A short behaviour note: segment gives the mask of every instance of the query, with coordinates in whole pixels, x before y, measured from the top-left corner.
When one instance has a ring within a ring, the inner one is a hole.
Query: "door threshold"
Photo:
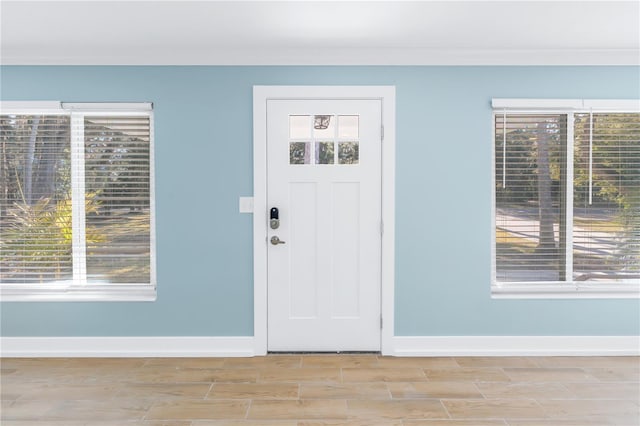
[[[381,351],[268,351],[266,355],[381,355]]]

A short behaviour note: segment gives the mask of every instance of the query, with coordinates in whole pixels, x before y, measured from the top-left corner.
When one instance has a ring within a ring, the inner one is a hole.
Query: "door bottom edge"
[[[374,351],[366,350],[361,351],[357,350],[346,350],[342,351],[338,350],[307,351],[306,351],[269,350],[266,355],[381,355],[381,350]]]

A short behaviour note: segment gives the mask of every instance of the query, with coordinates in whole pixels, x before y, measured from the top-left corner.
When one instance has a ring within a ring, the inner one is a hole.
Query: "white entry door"
[[[268,279],[268,327],[267,343],[269,351],[380,351],[381,307],[381,165],[382,113],[381,100],[315,100],[267,100],[267,216],[270,220],[267,237]]]

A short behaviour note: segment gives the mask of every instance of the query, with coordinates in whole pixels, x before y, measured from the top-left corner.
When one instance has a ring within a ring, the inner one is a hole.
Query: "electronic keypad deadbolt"
[[[278,208],[274,207],[270,209],[270,228],[275,230],[279,228],[280,224],[279,217],[279,212]]]

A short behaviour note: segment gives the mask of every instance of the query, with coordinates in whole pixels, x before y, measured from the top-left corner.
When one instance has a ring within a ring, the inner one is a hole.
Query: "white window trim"
[[[150,284],[74,284],[75,279],[80,279],[87,275],[83,265],[73,265],[74,280],[67,280],[43,284],[0,284],[0,302],[103,301],[155,301],[157,297],[155,197],[154,121],[152,108],[153,104],[148,102],[138,103],[69,103],[54,101],[0,101],[0,114],[48,114],[71,115],[71,128],[78,122],[82,123],[86,114],[119,115],[123,113],[148,116],[150,121]],[[84,197],[83,179],[79,179],[84,173],[84,162],[80,162],[81,166],[72,168],[72,173],[75,177],[72,182],[81,184],[72,186],[72,192],[76,200]],[[84,156],[84,135],[72,131],[71,140],[71,156]],[[73,204],[72,220],[75,227],[84,223],[83,202]],[[84,251],[84,228],[80,227],[81,232],[74,234],[72,249]]]
[[[491,160],[491,297],[499,299],[640,299],[640,282],[636,280],[592,282],[562,281],[552,282],[515,282],[503,283],[497,282],[495,223],[496,208],[495,179],[495,125],[492,125]],[[491,103],[493,109],[492,116],[505,112],[510,114],[525,113],[559,113],[568,115],[567,141],[573,141],[573,118],[575,113],[587,113],[620,112],[633,113],[640,112],[640,99],[611,100],[607,99],[516,99],[494,98]],[[569,183],[566,216],[573,215],[573,162],[568,162],[567,179]],[[568,148],[568,159],[573,157],[573,142]],[[567,255],[567,262],[572,262],[572,252]],[[570,263],[569,270],[574,266]],[[570,245],[567,250],[572,251]]]
[[[572,110],[588,112],[592,109],[595,112],[640,112],[640,99],[621,99],[617,100],[613,99],[522,99],[500,98],[493,98],[491,104],[492,108],[496,110],[505,109],[509,112],[513,113],[522,112],[536,112],[552,110],[556,110],[565,113]]]

